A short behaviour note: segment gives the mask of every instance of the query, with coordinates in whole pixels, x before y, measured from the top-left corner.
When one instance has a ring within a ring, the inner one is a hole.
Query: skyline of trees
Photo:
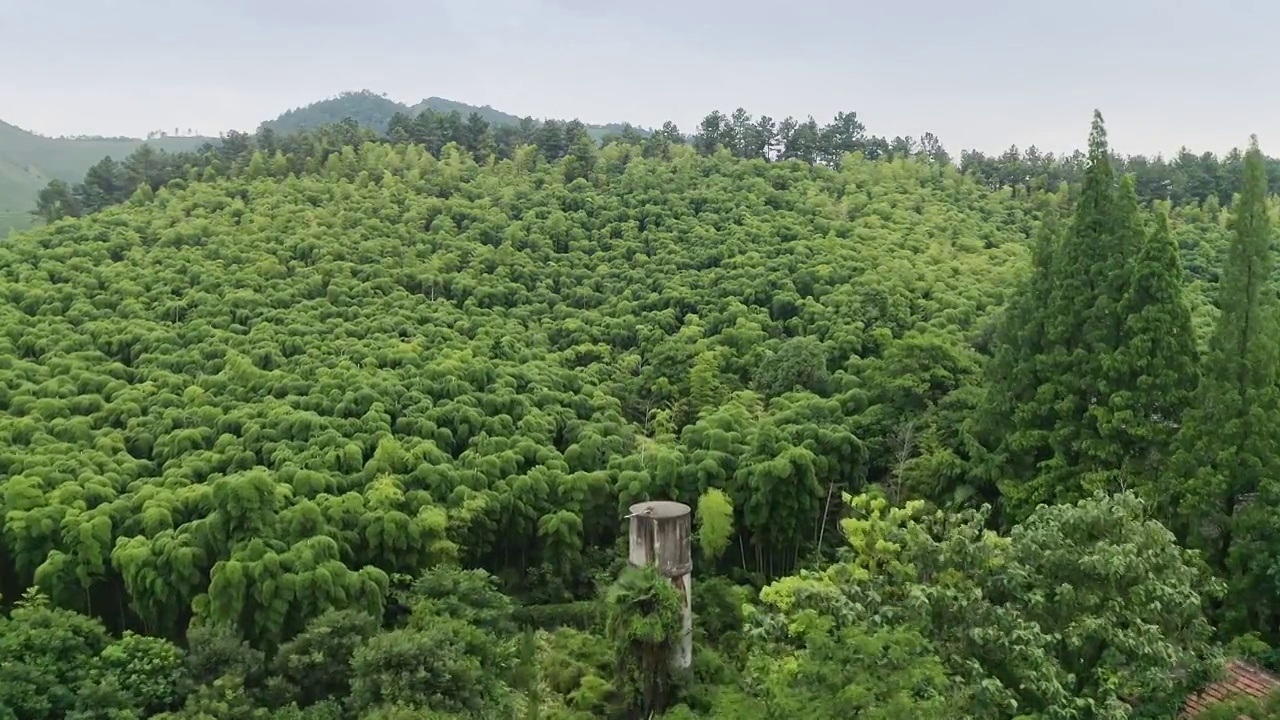
[[[290,139],[336,134],[353,143],[359,135],[396,143],[420,143],[436,157],[447,142],[456,142],[483,163],[490,157],[509,160],[520,145],[536,145],[548,159],[557,160],[576,137],[585,134],[601,145],[613,142],[645,146],[651,154],[670,144],[691,144],[705,155],[722,146],[737,158],[794,159],[836,167],[847,153],[858,152],[873,160],[917,155],[945,165],[957,161],[934,133],[889,138],[869,135],[856,112],[840,112],[825,126],[813,119],[756,117],[742,108],[708,113],[690,135],[670,121],[650,131],[624,123],[590,127],[577,120],[519,118],[488,108],[475,108],[433,97],[411,108],[362,90],[289,111],[251,133],[228,131],[196,151],[180,153],[158,152],[144,145],[124,160],[105,158],[92,168],[81,183],[69,184],[55,179],[38,194],[33,213],[45,220],[88,213],[126,200],[147,176],[153,192],[188,166],[207,167],[211,157],[221,158],[224,172],[228,157],[247,162],[246,153],[258,148],[271,155],[283,140],[287,156],[297,154],[298,144]],[[1163,200],[1178,206],[1205,202],[1212,198],[1224,206],[1243,188],[1245,152],[1237,148],[1221,156],[1182,149],[1172,157],[1111,154],[1111,161],[1120,174],[1133,174],[1138,201],[1144,206]],[[1080,186],[1088,157],[1081,151],[1058,156],[1031,147],[1021,150],[1015,146],[997,155],[967,149],[958,153],[958,168],[988,187],[1026,193]],[[1280,192],[1280,160],[1265,159],[1269,192]],[[166,169],[149,176],[123,168],[147,163]]]

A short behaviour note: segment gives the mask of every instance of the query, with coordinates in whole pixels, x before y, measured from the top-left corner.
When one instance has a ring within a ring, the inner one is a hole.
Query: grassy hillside
[[[52,179],[38,168],[30,165],[21,165],[0,155],[0,237],[6,236],[9,232],[26,228],[33,224],[34,218],[29,212],[34,203],[35,193]]]
[[[368,90],[345,92],[331,98],[287,111],[275,119],[262,123],[266,127],[284,133],[313,128],[351,118],[361,125],[384,133],[392,116],[398,112],[416,115],[427,110],[445,113],[456,111],[465,118],[474,112],[493,125],[514,125],[522,121],[521,117],[486,106],[475,106],[445,98],[431,97],[411,106],[400,103]],[[624,126],[620,122],[600,125],[587,125],[588,132],[598,139],[610,132],[619,132]]]
[[[206,142],[208,138],[188,137],[160,138],[148,141],[130,138],[105,138],[77,139],[44,137],[0,121],[0,236],[5,235],[9,229],[30,226],[31,220],[26,213],[34,207],[36,193],[52,179],[61,179],[70,183],[80,181],[88,169],[107,155],[120,161],[143,143],[148,143],[159,149],[178,151],[192,149]]]

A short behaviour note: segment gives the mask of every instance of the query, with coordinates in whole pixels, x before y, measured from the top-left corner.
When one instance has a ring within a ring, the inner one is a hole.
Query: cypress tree
[[[1116,182],[1101,114],[1095,113],[1089,141],[1088,163],[1071,223],[1057,242],[1040,241],[1032,279],[1011,302],[993,361],[988,409],[996,428],[992,468],[1008,522],[1026,517],[1040,503],[1074,502],[1099,489],[1115,491],[1134,484],[1134,472],[1153,483],[1160,466],[1168,461],[1171,436],[1194,383],[1195,356],[1190,333],[1190,316],[1182,296],[1176,250],[1159,224],[1150,239],[1144,234],[1132,178]],[[1176,324],[1171,337],[1162,337],[1157,324],[1165,319]],[[1155,353],[1137,360],[1139,352]]]
[[[1280,463],[1275,449],[1280,446],[1280,394],[1277,387],[1277,370],[1280,364],[1277,342],[1277,297],[1270,280],[1274,262],[1271,253],[1272,227],[1266,204],[1267,179],[1264,159],[1254,139],[1245,158],[1245,185],[1232,210],[1233,232],[1221,278],[1218,297],[1220,315],[1206,355],[1202,380],[1178,444],[1182,487],[1179,530],[1191,544],[1204,550],[1211,565],[1220,573],[1232,579],[1223,620],[1229,629],[1264,628],[1273,641],[1279,634],[1276,612],[1280,594],[1276,579],[1267,572],[1279,554],[1275,546],[1280,534],[1275,517],[1280,509]]]
[[[1167,522],[1173,515],[1174,489],[1164,482],[1167,470],[1172,466],[1173,443],[1196,390],[1199,377],[1198,356],[1189,306],[1184,295],[1184,278],[1178,249],[1170,235],[1167,215],[1162,211],[1157,212],[1154,227],[1139,249],[1124,306],[1125,322],[1123,343],[1117,355],[1117,391],[1110,396],[1110,434],[1121,451],[1122,481],[1133,486]],[[1126,186],[1126,193],[1132,191],[1131,183]]]
[[[1107,406],[1111,395],[1121,388],[1116,385],[1116,355],[1123,342],[1124,309],[1130,278],[1129,265],[1136,251],[1139,226],[1136,197],[1130,192],[1119,193],[1101,116],[1095,112],[1089,143],[1088,163],[1070,232],[1061,245],[1057,285],[1048,309],[1051,347],[1055,357],[1051,382],[1055,383],[1059,419],[1052,436],[1055,460],[1044,468],[1041,491],[1033,497],[1028,511],[1038,502],[1075,502],[1097,488],[1114,488],[1118,483],[1120,453],[1103,425],[1109,421]]]

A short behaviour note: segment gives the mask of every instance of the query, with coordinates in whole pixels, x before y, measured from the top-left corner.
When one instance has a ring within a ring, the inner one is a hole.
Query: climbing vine
[[[680,636],[682,599],[676,588],[652,567],[625,569],[607,593],[607,631],[616,652],[618,685],[626,704],[628,717],[644,718],[664,710],[671,700],[674,678],[671,666],[671,657]]]

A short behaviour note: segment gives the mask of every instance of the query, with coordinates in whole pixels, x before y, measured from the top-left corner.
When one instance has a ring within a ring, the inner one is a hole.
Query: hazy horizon
[[[781,10],[754,0],[689,3],[655,0],[642,6],[580,0],[495,0],[483,6],[464,0],[367,0],[351,11],[337,0],[256,2],[252,0],[70,0],[57,6],[39,3],[0,12],[12,33],[0,47],[0,62],[23,71],[0,73],[0,120],[45,135],[145,136],[150,130],[249,131],[282,112],[348,91],[368,89],[409,105],[433,95],[518,115],[657,126],[670,119],[688,133],[712,109],[827,120],[839,110],[855,110],[871,132],[882,136],[936,134],[953,154],[972,147],[993,154],[1013,145],[1060,153],[1083,147],[1093,109],[1103,111],[1115,151],[1172,155],[1182,146],[1221,153],[1246,145],[1251,134],[1280,143],[1280,106],[1262,85],[1280,66],[1280,58],[1268,57],[1266,28],[1280,17],[1280,7],[1244,0],[1211,3],[1138,0],[1030,7],[1007,0],[980,0],[959,7],[936,0],[876,5],[824,0],[795,1]],[[1218,35],[1205,32],[1206,18],[1213,18]]]

